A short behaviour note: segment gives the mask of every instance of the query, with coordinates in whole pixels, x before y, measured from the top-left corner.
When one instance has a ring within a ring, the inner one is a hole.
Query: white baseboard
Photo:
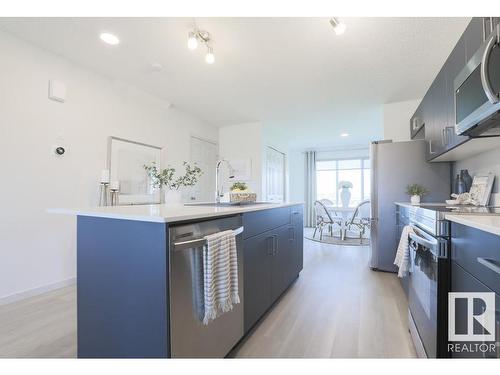
[[[47,292],[65,287],[76,283],[76,278],[71,278],[69,279],[63,280],[52,284],[46,285],[32,289],[27,290],[17,293],[5,296],[0,298],[0,306],[19,301],[24,299],[42,294]]]

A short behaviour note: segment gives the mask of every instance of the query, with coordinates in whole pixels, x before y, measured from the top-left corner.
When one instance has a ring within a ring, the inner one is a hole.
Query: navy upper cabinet
[[[427,160],[431,161],[470,139],[468,136],[460,136],[455,133],[455,99],[454,80],[484,41],[485,33],[489,35],[490,25],[499,23],[500,19],[485,17],[473,18],[460,38],[422,100],[422,102],[410,120],[410,132],[412,139],[423,138],[427,141]]]
[[[464,33],[465,45],[465,51],[466,61],[468,61],[480,47],[484,39],[483,26],[487,31],[489,28],[489,18],[477,17],[472,19]]]
[[[455,78],[465,66],[467,61],[465,50],[465,39],[466,33],[459,40],[447,60],[444,67],[446,86],[442,110],[444,116],[444,120],[442,126],[442,132],[445,145],[444,149],[447,150],[452,149],[470,138],[467,136],[460,136],[455,133],[455,101],[454,97],[455,93],[454,86],[454,82]]]

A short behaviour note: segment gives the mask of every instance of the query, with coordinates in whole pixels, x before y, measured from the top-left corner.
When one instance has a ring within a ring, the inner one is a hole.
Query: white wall
[[[57,56],[25,43],[6,34],[0,32],[0,72],[0,167],[2,171],[0,237],[0,303],[4,297],[62,282],[75,277],[75,218],[46,214],[45,209],[51,207],[72,207],[96,205],[100,171],[105,167],[107,138],[111,135],[165,147],[165,162],[177,165],[190,158],[190,134],[217,141],[218,129],[174,108],[169,109],[166,103],[133,88],[107,79]],[[47,99],[48,79],[57,79],[67,83],[67,103],[58,103]],[[62,145],[68,150],[65,156],[57,158],[50,153],[53,144]]]
[[[410,128],[409,121],[422,99],[420,99],[383,104],[383,135],[385,140],[402,141],[410,140]]]
[[[251,159],[251,165],[252,171],[250,180],[245,181],[250,189],[257,194],[257,199],[262,200],[263,170],[263,149],[264,145],[262,133],[262,125],[259,121],[254,123],[245,123],[221,127],[219,130],[219,153],[221,158],[229,160],[234,159]],[[224,190],[229,191],[228,186],[224,186]]]

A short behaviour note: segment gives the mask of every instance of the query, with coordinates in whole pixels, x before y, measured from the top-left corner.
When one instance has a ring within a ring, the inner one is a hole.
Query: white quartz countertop
[[[168,206],[164,204],[120,206],[114,206],[83,208],[79,209],[57,208],[48,209],[47,212],[52,213],[72,215],[142,221],[150,222],[169,223],[213,217],[225,216],[242,213],[303,204],[300,202],[288,203],[263,203],[228,206],[212,206],[190,205]]]
[[[394,202],[395,206],[396,205],[407,207],[424,207],[429,206],[442,207],[447,206],[445,202],[435,202],[431,203],[423,202],[419,204],[412,204],[409,202]]]
[[[491,233],[500,236],[500,215],[466,215],[446,214],[445,217],[448,220],[460,224],[468,226]]]

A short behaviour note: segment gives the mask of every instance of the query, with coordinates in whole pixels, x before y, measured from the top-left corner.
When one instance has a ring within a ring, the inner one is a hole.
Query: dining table
[[[348,207],[333,205],[325,205],[325,207],[332,217],[339,218],[338,214],[341,213],[342,219],[340,225],[340,229],[341,241],[345,240],[348,228],[348,222],[352,217],[352,213],[356,210],[356,206],[348,206]]]

